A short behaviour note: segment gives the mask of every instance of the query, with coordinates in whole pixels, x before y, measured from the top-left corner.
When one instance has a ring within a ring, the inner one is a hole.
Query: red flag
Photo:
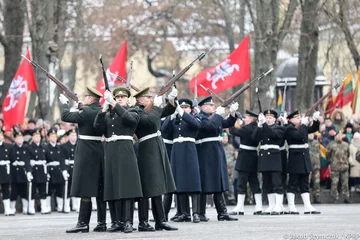
[[[126,80],[126,69],[127,41],[125,40],[123,44],[117,53],[113,61],[110,65],[106,71],[109,87],[111,88],[116,84],[125,84],[124,82],[120,82],[120,81],[116,79],[116,76],[119,76]],[[106,92],[105,91],[105,88],[103,78],[99,81],[99,82],[96,88],[96,89],[102,93]],[[103,97],[100,102],[103,103]]]
[[[250,71],[249,44],[249,38],[250,37],[246,36],[239,45],[228,57],[218,64],[199,73],[190,82],[190,88],[193,93],[194,90],[195,78],[198,77],[198,85],[202,84],[205,87],[209,88],[215,93],[217,93],[232,87],[240,84],[250,79]],[[198,86],[198,96],[206,96],[210,94],[202,88]]]
[[[328,97],[327,103],[325,111],[325,115],[328,114],[330,114],[331,115],[335,108],[335,104],[332,96],[332,93],[330,93],[330,95]]]
[[[27,95],[28,91],[37,91],[37,86],[33,67],[27,60],[23,60],[18,69],[12,81],[8,92],[5,98],[2,106],[2,110],[5,128],[6,131],[9,131],[15,124],[19,124],[23,123],[25,112],[27,100]],[[27,47],[26,58],[31,59],[29,51]]]

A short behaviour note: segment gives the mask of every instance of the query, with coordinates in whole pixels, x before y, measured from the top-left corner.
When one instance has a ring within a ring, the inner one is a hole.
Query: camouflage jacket
[[[310,156],[313,168],[313,170],[319,170],[320,168],[320,145],[318,141],[316,140],[308,140]]]
[[[348,162],[349,152],[349,144],[343,141],[339,142],[333,141],[327,146],[326,153],[326,157],[328,161],[329,161],[331,165],[331,169],[334,171],[343,171],[348,170],[349,166],[349,160]]]

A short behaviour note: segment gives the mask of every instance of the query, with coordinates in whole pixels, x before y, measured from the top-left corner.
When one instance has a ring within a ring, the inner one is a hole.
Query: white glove
[[[218,108],[217,106],[216,113],[216,114],[220,115],[224,115],[225,113],[225,108],[220,106]]]
[[[51,177],[50,178],[50,174],[47,174],[47,181],[49,181]]]
[[[34,178],[33,177],[31,172],[27,172],[26,177],[27,175],[27,181],[30,182],[32,182],[30,181]]]
[[[109,105],[110,105],[108,101],[106,100],[103,105],[102,111],[105,112],[109,109]]]
[[[67,170],[64,170],[62,173],[63,177],[65,181],[68,180],[69,175],[70,176]]]
[[[239,118],[239,123],[241,127],[244,123],[244,121],[240,119]]]
[[[285,116],[280,116],[279,118],[281,122],[285,125],[288,124],[288,121]]]
[[[309,122],[309,118],[307,117],[303,117],[301,120],[301,124],[306,125],[304,126],[308,126]]]
[[[59,99],[61,103],[62,104],[68,104],[69,102],[69,100],[62,94],[59,95]]]
[[[282,116],[286,119],[287,119],[287,115],[288,116],[286,111],[285,111],[280,115]]]
[[[194,107],[194,109],[196,112],[196,114],[198,114],[202,111],[197,107]]]
[[[263,125],[266,121],[266,119],[263,113],[260,113],[258,116],[258,127],[262,127]]]
[[[103,98],[110,103],[112,103],[114,100],[112,95],[110,91],[106,90],[103,95]]]
[[[177,109],[176,109],[174,113],[170,116],[170,120],[172,120],[176,118],[177,114],[178,114]]]
[[[229,110],[231,114],[237,111],[239,106],[240,105],[236,102],[232,104],[231,105]]]
[[[314,121],[318,121],[320,114],[320,112],[319,111],[315,111],[312,116],[312,117]]]
[[[176,110],[178,114],[182,117],[184,113],[184,111],[180,106],[179,102],[177,101],[176,100],[177,105]]]
[[[163,101],[162,96],[157,96],[157,94],[154,98],[154,102],[153,100],[154,106],[159,107],[162,105]]]
[[[173,87],[171,92],[169,93],[168,98],[169,100],[173,100],[177,97],[178,93],[178,90],[174,87]]]

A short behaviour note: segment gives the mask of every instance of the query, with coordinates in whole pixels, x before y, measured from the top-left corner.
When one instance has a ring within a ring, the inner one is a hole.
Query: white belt
[[[7,174],[10,174],[10,161],[8,160],[0,160],[0,165],[6,165],[7,170]]]
[[[191,142],[195,143],[195,138],[187,137],[179,137],[172,140],[174,141],[172,142],[177,143],[187,142]]]
[[[69,165],[69,164],[73,165],[74,164],[74,160],[71,160],[65,159],[65,165]]]
[[[308,143],[304,143],[306,144],[293,144],[289,145],[289,149],[304,149],[309,147]]]
[[[46,168],[47,161],[45,160],[30,160],[30,164],[32,167],[36,165],[43,165],[44,169],[44,173],[47,174],[47,166]]]
[[[214,142],[222,141],[222,137],[220,136],[216,136],[218,137],[211,137],[202,139],[196,140],[196,144],[199,144],[207,142],[211,142],[216,141]]]
[[[239,148],[246,150],[257,150],[257,147],[251,146],[240,144]]]
[[[133,140],[133,137],[132,136],[124,135],[112,135],[111,137],[107,138],[106,137],[106,142],[108,142],[120,140]]]
[[[173,144],[173,141],[168,139],[165,139],[163,138],[164,143],[169,144]]]
[[[260,149],[264,150],[273,149],[278,149],[279,151],[280,147],[278,145],[270,144],[264,144],[266,145],[262,145],[261,144]]]
[[[280,151],[285,150],[285,145],[279,148]]]
[[[15,161],[11,164],[14,166],[24,166],[25,164],[25,162],[23,161]]]
[[[139,139],[139,143],[140,143],[149,139],[154,138],[160,136],[161,136],[161,132],[159,131],[155,132],[157,133],[150,134],[143,137]]]
[[[86,140],[90,140],[101,141],[102,139],[102,137],[98,136],[81,135],[79,135],[79,139]]]
[[[58,161],[54,161],[50,162],[46,165],[51,166],[59,166],[60,164],[60,162]]]

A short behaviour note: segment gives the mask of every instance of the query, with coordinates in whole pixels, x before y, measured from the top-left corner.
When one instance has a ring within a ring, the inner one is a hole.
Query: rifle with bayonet
[[[285,79],[285,83],[283,93],[283,97],[281,110],[281,114],[284,114],[285,111],[286,99],[287,83],[287,79]]]
[[[195,78],[194,93],[194,107],[198,105],[198,89],[197,87],[198,81],[197,74]]]
[[[37,63],[34,61],[27,58],[26,56],[22,55],[21,55],[24,59],[28,61],[34,68],[38,69],[42,72],[52,81],[66,93],[66,95],[76,102],[79,102],[78,96],[67,87],[59,80],[54,76],[52,75]],[[78,107],[81,108],[82,106],[82,104],[80,102]]]
[[[248,82],[240,89],[230,96],[227,100],[223,102],[221,106],[224,107],[226,107],[233,102],[239,96],[245,91],[254,83],[259,80],[260,80],[266,76],[271,72],[273,71],[273,68],[272,68],[266,72],[261,74],[257,77],[253,79]]]
[[[258,87],[256,87],[255,91],[257,96],[258,102],[259,112],[262,113],[263,112],[262,109],[261,103],[258,91]]]
[[[120,82],[125,83],[128,81],[123,78],[115,74],[110,72],[111,71],[108,71],[109,75],[120,81]],[[135,86],[131,84],[129,84],[131,88],[137,92],[141,91],[140,90],[140,89]]]
[[[175,82],[183,76],[194,64],[197,60],[201,61],[211,50],[213,48],[210,48],[206,53],[202,53],[196,57],[196,59],[192,61],[189,65],[184,68],[178,73],[174,76],[161,88],[157,94],[157,96],[161,96],[167,92],[175,83]]]
[[[108,82],[107,77],[104,66],[102,59],[102,55],[100,55],[99,60],[101,64],[102,68],[103,77],[104,85],[106,90],[110,91],[110,88]],[[110,106],[109,104],[109,110],[111,113],[112,108],[111,104]]]
[[[132,75],[133,65],[133,61],[131,61],[130,66],[130,70],[127,76],[126,87],[128,89],[130,89],[130,83]]]

